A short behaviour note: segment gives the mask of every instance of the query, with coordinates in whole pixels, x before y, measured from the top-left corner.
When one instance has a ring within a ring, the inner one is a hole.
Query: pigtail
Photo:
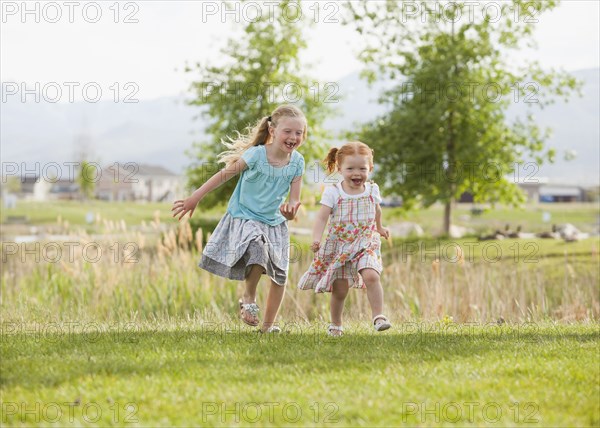
[[[373,171],[373,163],[374,151],[367,145],[359,141],[355,141],[344,144],[339,148],[331,148],[323,162],[325,163],[326,169],[329,174],[333,173],[341,164],[345,156],[357,154],[367,157],[369,162],[370,170]]]
[[[336,159],[337,159],[338,148],[333,147],[335,148],[330,149],[324,161],[326,167],[326,171],[330,174],[334,172],[336,169],[337,163]]]
[[[369,147],[370,151],[370,172],[372,172],[374,168],[373,160],[374,158],[374,149],[373,149]],[[366,147],[366,144],[365,145]]]

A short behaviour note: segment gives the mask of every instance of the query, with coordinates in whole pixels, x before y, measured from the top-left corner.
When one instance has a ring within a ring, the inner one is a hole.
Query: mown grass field
[[[51,327],[10,325],[11,333],[2,335],[2,426],[78,426],[95,424],[105,426],[522,426],[599,426],[600,373],[599,352],[600,329],[598,324],[558,325],[551,324],[471,325],[406,323],[379,335],[359,325],[350,326],[351,333],[335,341],[324,334],[324,325],[303,323],[287,324],[282,335],[262,335],[249,331],[234,322],[212,323],[189,321],[183,324],[163,323],[154,326],[130,324],[112,325],[91,324],[84,326],[56,324]]]

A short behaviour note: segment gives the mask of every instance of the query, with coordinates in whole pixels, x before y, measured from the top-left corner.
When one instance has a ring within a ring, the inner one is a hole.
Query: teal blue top
[[[285,221],[285,217],[280,213],[279,208],[286,198],[289,192],[291,183],[294,178],[303,175],[305,163],[303,156],[296,151],[293,151],[289,163],[281,167],[272,166],[267,160],[266,149],[264,145],[250,147],[242,156],[248,167],[242,173],[228,204],[227,212],[235,218],[258,220],[271,226],[275,226]]]

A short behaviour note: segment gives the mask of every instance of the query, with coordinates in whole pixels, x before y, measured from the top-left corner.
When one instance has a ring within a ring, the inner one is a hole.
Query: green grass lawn
[[[598,203],[536,203],[526,205],[521,208],[514,208],[501,205],[489,207],[480,215],[472,215],[471,210],[472,204],[457,204],[452,212],[453,224],[473,229],[478,233],[482,231],[504,230],[506,224],[510,225],[510,230],[514,231],[517,226],[521,226],[523,232],[531,232],[550,231],[552,224],[572,223],[582,231],[591,232],[595,230],[600,220],[600,207]],[[443,218],[443,206],[435,205],[428,209],[411,211],[405,214],[400,208],[387,208],[383,210],[384,220],[390,223],[401,221],[408,221],[420,224],[428,234],[435,230],[441,230]],[[548,223],[543,222],[543,212],[550,213],[550,219]]]
[[[593,231],[599,220],[600,212],[598,203],[558,203],[556,204],[531,204],[519,209],[500,206],[486,210],[482,215],[475,216],[470,213],[471,204],[458,204],[453,211],[453,224],[472,228],[477,231],[484,230],[504,229],[505,224],[510,224],[512,231],[520,224],[524,231],[537,232],[542,230],[549,231],[552,223],[572,223],[583,231]],[[160,220],[164,222],[173,221],[170,212],[172,203],[147,203],[92,201],[83,202],[77,201],[55,201],[41,202],[19,201],[15,209],[1,209],[0,222],[5,223],[8,216],[27,216],[30,224],[54,224],[59,216],[73,225],[85,225],[87,212],[98,214],[104,219],[114,221],[124,220],[128,226],[138,225],[143,221],[147,222],[154,219],[155,211],[159,212]],[[383,208],[384,223],[389,224],[402,221],[418,222],[428,234],[441,229],[443,208],[440,204],[426,209],[420,209],[405,214],[400,208]],[[208,208],[202,206],[197,209],[194,218],[220,218],[225,210],[225,205]],[[302,214],[294,225],[311,228],[314,220]],[[547,225],[542,222],[542,212],[549,212],[552,218]],[[306,210],[313,211],[317,208],[305,206]]]
[[[48,224],[57,222],[58,216],[73,225],[85,225],[87,212],[97,213],[101,215],[103,219],[114,221],[124,220],[129,225],[139,224],[143,221],[153,221],[155,211],[159,210],[163,221],[166,217],[171,205],[163,203],[121,203],[98,201],[81,202],[77,201],[56,201],[40,202],[18,201],[16,208],[2,210],[1,219],[2,223],[6,222],[8,216],[26,216],[31,224]]]
[[[600,328],[598,324],[556,325],[513,325],[399,324],[388,332],[376,334],[363,325],[349,324],[343,339],[328,339],[321,324],[285,324],[282,335],[261,335],[230,321],[225,325],[190,321],[182,324],[101,326],[89,325],[81,331],[67,325],[39,325],[26,328],[4,322],[1,346],[2,425],[77,426],[90,424],[128,426],[270,426],[571,426],[598,426],[600,422]]]

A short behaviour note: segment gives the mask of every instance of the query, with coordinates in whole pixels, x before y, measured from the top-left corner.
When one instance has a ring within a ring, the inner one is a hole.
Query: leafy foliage
[[[220,142],[228,137],[233,137],[256,124],[258,120],[270,114],[280,104],[294,104],[304,112],[308,122],[308,139],[299,150],[308,159],[324,156],[326,133],[322,126],[325,119],[331,111],[318,83],[301,74],[302,65],[298,54],[307,46],[301,29],[308,24],[299,8],[299,1],[281,1],[273,8],[264,8],[259,17],[247,24],[241,37],[232,36],[222,52],[227,61],[225,65],[197,64],[195,70],[202,78],[191,85],[197,97],[190,104],[203,107],[202,115],[211,121],[205,131],[211,138],[195,144],[191,154],[195,160],[188,173],[191,185],[197,187],[222,168],[223,164],[217,164],[217,155],[226,148]],[[205,197],[201,204],[208,206],[227,200],[237,181],[236,177]]]
[[[557,1],[514,1],[496,4],[497,11],[493,13],[483,4],[471,2],[347,2],[348,19],[365,38],[368,44],[359,55],[368,67],[365,75],[371,82],[382,75],[397,82],[379,101],[389,106],[389,112],[360,129],[358,137],[384,156],[377,157],[376,178],[387,192],[401,195],[407,209],[418,205],[427,207],[438,201],[446,204],[444,231],[449,232],[451,205],[465,192],[471,192],[476,202],[500,202],[516,205],[524,203],[524,195],[509,177],[526,159],[534,159],[539,164],[553,159],[555,153],[543,144],[551,133],[537,126],[533,113],[510,122],[507,116],[507,110],[511,102],[522,102],[542,108],[561,96],[566,99],[579,83],[564,71],[544,71],[536,61],[520,66],[511,63],[507,53],[525,45],[535,47],[532,35],[537,16],[556,7]]]

